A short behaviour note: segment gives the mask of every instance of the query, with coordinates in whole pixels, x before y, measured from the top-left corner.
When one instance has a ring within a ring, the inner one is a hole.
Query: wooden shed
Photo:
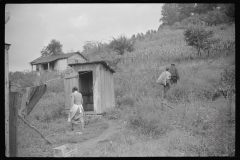
[[[113,80],[113,73],[115,73],[115,71],[109,67],[109,65],[104,61],[98,61],[94,62],[90,62],[82,63],[70,64],[74,72],[72,73],[64,79],[65,99],[65,107],[66,109],[70,109],[70,96],[72,92],[72,87],[77,86],[79,90],[83,97],[83,107],[85,111],[86,112],[90,112],[94,113],[99,114],[103,113],[107,108],[111,108],[115,107],[114,85]]]

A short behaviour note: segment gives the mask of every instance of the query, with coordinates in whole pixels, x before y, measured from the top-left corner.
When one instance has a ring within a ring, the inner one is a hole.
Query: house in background
[[[33,67],[35,64],[36,68],[36,71],[42,71],[55,70],[62,71],[66,69],[71,64],[79,63],[83,63],[87,62],[87,60],[81,53],[77,52],[72,52],[74,53],[61,54],[57,55],[53,55],[44,57],[40,57],[30,62],[30,63],[32,67],[32,71],[33,71]]]

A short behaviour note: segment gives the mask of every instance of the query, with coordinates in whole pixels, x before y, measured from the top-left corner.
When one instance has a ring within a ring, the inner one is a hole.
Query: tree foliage
[[[97,43],[93,41],[86,41],[84,44],[83,49],[84,54],[85,53],[89,53],[89,51],[97,47]]]
[[[227,22],[227,17],[224,13],[219,10],[216,9],[212,11],[209,11],[206,15],[204,20],[209,26],[222,24],[223,23]]]
[[[162,16],[160,20],[161,21],[163,22],[163,25],[170,25],[175,24],[173,23],[179,21],[179,11],[178,4],[172,3],[167,4],[169,3],[163,5],[161,13],[162,13]]]
[[[235,23],[235,4],[231,3],[227,4],[219,4],[220,10],[221,12],[225,13],[226,16],[229,17],[230,22],[231,21],[234,21]]]
[[[163,22],[163,25],[171,25],[175,23],[175,22],[179,22],[184,19],[192,15],[190,14],[193,13],[195,8],[194,9],[195,5],[194,3],[179,3],[181,4],[175,3],[171,3],[167,4],[164,4],[162,8],[162,18],[159,20]]]
[[[201,57],[201,52],[204,51],[209,50],[211,48],[211,44],[216,40],[212,39],[213,35],[213,31],[209,30],[206,30],[204,27],[200,26],[190,26],[189,28],[185,30],[184,35],[185,36],[184,38],[188,45],[194,47],[197,51],[197,56]]]
[[[126,52],[128,52],[126,51],[130,52],[134,51],[134,41],[132,40],[126,38],[128,37],[123,36],[122,34],[121,36],[117,38],[113,38],[113,40],[109,43],[108,47],[114,51],[117,52],[118,55],[122,55]]]
[[[84,44],[83,48],[83,52],[82,52],[83,54],[91,56],[92,55],[96,56],[103,53],[107,52],[107,53],[109,52],[108,45],[107,43],[103,43],[98,41],[86,41]]]
[[[62,51],[62,46],[60,42],[54,39],[47,45],[49,46],[44,46],[44,47],[41,51],[42,58],[43,57],[53,55],[63,54]]]
[[[9,75],[9,80],[10,80],[12,85],[22,87],[27,87],[35,85],[34,83],[35,79],[37,76],[35,72],[29,72],[31,71],[23,72],[18,71],[14,72],[11,72],[10,70]]]
[[[194,12],[194,8],[195,4],[193,3],[181,3],[179,4],[178,5],[179,14],[178,17],[179,21],[180,21],[191,16],[191,12],[192,13]]]
[[[215,25],[228,22],[229,21],[235,21],[235,4],[231,4],[203,3],[171,3],[167,4],[164,4],[161,12],[162,16],[160,20],[162,23],[160,26],[160,28],[167,25],[171,26],[172,25],[176,23],[174,22],[180,22],[193,16],[194,14],[194,18],[203,21],[208,25]]]
[[[219,5],[216,3],[196,3],[195,7],[194,8],[193,13],[198,14],[203,14],[208,12],[209,11],[215,10],[213,9],[215,8]]]

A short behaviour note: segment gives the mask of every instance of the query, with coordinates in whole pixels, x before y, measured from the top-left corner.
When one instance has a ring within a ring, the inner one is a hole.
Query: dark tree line
[[[231,21],[235,21],[235,4],[230,4],[232,3],[227,4],[209,3],[168,3],[163,5],[161,15],[162,13],[162,17],[160,18],[160,22],[162,22],[161,26],[169,25],[173,25],[176,22],[180,22],[185,19],[192,16],[193,15],[198,15],[207,14],[214,11],[221,12],[222,14],[222,16],[224,16],[228,17],[228,20]],[[210,13],[213,14],[215,13]]]

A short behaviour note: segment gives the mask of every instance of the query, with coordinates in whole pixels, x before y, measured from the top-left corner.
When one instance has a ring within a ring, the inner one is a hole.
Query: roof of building
[[[115,73],[115,71],[110,67],[106,61],[95,61],[91,62],[79,63],[69,64],[70,66],[77,65],[81,65],[94,64],[102,64],[102,65],[113,73]]]
[[[87,60],[81,53],[77,52],[73,52],[71,53],[63,54],[48,56],[44,57],[40,57],[30,62],[30,64],[34,65],[43,63],[47,63],[60,59],[64,59],[69,57],[77,53],[81,56],[87,61]]]

